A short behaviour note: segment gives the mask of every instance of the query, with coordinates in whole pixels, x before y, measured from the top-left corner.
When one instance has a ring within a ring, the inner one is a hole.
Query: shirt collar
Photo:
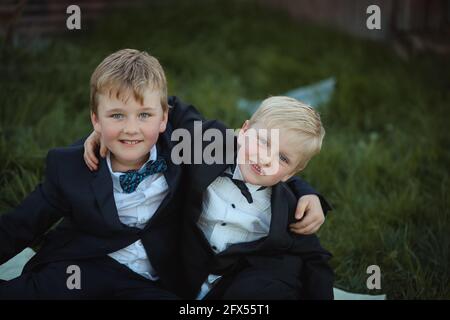
[[[119,171],[113,172],[111,164],[110,153],[108,152],[106,159],[107,165],[111,175],[113,183],[113,187],[115,191],[123,192],[122,188],[120,185],[120,176],[124,173]],[[157,149],[155,144],[151,149],[149,156],[149,159],[140,167],[139,171],[143,169],[146,165],[148,162],[157,160]]]
[[[238,180],[243,181],[246,185],[250,192],[252,193],[258,190],[262,186],[252,184],[245,182],[239,166],[239,164],[236,164],[233,174],[232,178]],[[232,169],[230,166],[229,170],[231,171]],[[270,188],[265,188],[268,189]]]

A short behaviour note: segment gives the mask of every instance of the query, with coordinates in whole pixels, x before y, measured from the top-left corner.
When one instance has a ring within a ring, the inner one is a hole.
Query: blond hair
[[[90,106],[93,113],[97,114],[98,108],[98,95],[108,93],[108,94],[115,93],[117,99],[122,99],[126,93],[132,92],[134,98],[142,105],[144,101],[144,93],[146,89],[157,90],[160,92],[162,106],[164,111],[168,110],[167,97],[167,84],[164,71],[158,60],[144,51],[140,51],[132,49],[122,49],[106,57],[97,67],[91,76],[90,85]]]
[[[293,134],[298,138],[298,149],[296,150],[300,156],[300,160],[295,169],[295,173],[305,168],[308,162],[312,157],[320,152],[325,132],[319,113],[310,106],[293,98],[285,96],[274,96],[268,98],[263,101],[255,113],[251,117],[249,122],[250,126],[258,122],[262,122],[270,129],[284,129]]]

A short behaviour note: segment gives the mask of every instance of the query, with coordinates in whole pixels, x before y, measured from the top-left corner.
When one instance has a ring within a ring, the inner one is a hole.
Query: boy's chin
[[[281,180],[275,179],[269,175],[259,175],[255,173],[253,173],[251,168],[247,167],[244,174],[244,171],[242,174],[244,179],[246,183],[249,183],[255,185],[269,187],[273,186],[280,182],[281,182]]]
[[[260,175],[259,175],[256,173],[252,172],[252,167],[251,169],[250,165],[245,165],[245,170],[242,170],[242,175],[246,183],[249,183],[255,185],[261,185],[261,187],[264,183],[264,176]]]
[[[121,155],[120,153],[114,156],[114,159],[119,162],[125,164],[132,164],[130,165],[142,164],[148,160],[148,154],[146,154],[142,155],[137,153],[133,155],[129,154],[125,155]]]

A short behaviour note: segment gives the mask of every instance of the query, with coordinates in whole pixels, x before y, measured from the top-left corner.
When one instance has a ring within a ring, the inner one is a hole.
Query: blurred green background
[[[334,207],[319,233],[323,245],[334,254],[332,263],[337,275],[336,286],[345,290],[374,294],[386,293],[389,299],[409,299],[450,298],[450,206],[449,187],[450,141],[448,132],[450,99],[450,61],[432,55],[417,55],[404,62],[384,43],[358,39],[329,29],[293,21],[284,13],[260,7],[249,1],[206,1],[196,6],[181,1],[175,7],[161,2],[138,9],[122,9],[107,15],[88,28],[89,32],[76,32],[19,43],[2,52],[0,86],[0,213],[4,213],[18,204],[42,178],[45,155],[50,148],[67,145],[88,134],[91,128],[89,117],[89,78],[98,63],[107,55],[118,49],[128,47],[147,51],[159,59],[168,77],[169,93],[195,105],[208,118],[219,118],[235,129],[246,119],[246,114],[235,107],[238,98],[261,99],[333,76],[337,82],[336,90],[330,102],[320,109],[327,132],[321,154],[313,159],[301,176],[327,197]],[[381,266],[382,290],[368,290],[366,286],[366,268],[374,264]]]

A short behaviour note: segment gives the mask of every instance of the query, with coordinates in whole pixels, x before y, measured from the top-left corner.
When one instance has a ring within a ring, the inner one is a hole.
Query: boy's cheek
[[[101,139],[103,143],[103,144],[107,144],[111,143],[115,140],[117,140],[119,136],[117,133],[117,132],[110,130],[103,130],[102,134],[101,135]]]
[[[247,158],[247,153],[245,149],[244,148],[239,146],[239,147],[237,151],[237,162],[241,164],[245,163],[245,159]]]
[[[273,164],[269,167],[266,167],[264,171],[264,173],[265,175],[273,180],[279,179],[278,178],[280,174],[279,170],[280,170],[279,166],[275,165],[277,164]]]
[[[258,152],[257,148],[250,146],[249,146],[246,151],[246,159],[247,161],[256,162],[254,163],[258,162]]]
[[[152,124],[147,127],[144,127],[140,128],[141,136],[150,142],[155,142],[158,140],[160,133],[156,124]]]

